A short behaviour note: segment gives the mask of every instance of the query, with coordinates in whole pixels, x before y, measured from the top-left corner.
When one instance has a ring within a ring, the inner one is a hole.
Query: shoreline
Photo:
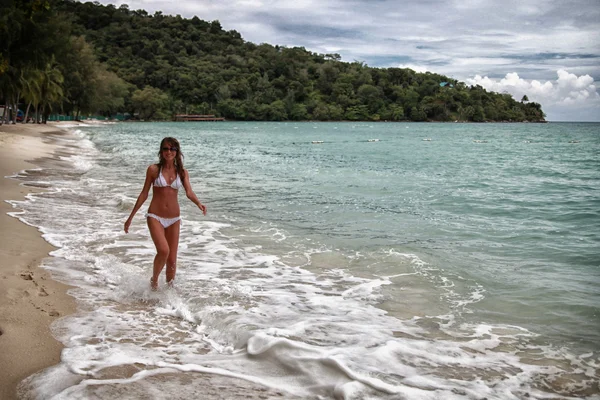
[[[38,230],[7,214],[20,211],[5,201],[10,200],[22,201],[28,193],[43,191],[40,189],[22,186],[19,181],[10,177],[26,169],[38,168],[37,160],[43,157],[51,157],[58,148],[46,134],[63,134],[62,130],[54,125],[17,124],[0,126],[0,232],[3,238],[0,242],[0,365],[5,366],[4,373],[0,375],[0,398],[8,400],[17,399],[17,387],[22,380],[43,369],[59,363],[63,345],[53,337],[51,327],[53,322],[76,311],[75,299],[66,293],[71,287],[52,279],[50,272],[40,267],[42,262],[54,248],[44,240]]]
[[[145,123],[168,122],[182,122],[186,123],[195,122],[206,122],[210,123],[219,122],[257,122],[280,123],[433,123],[440,123],[444,124],[449,123],[480,124],[543,124],[551,122],[572,122],[579,123],[575,121],[490,121],[478,121],[480,122],[459,120],[451,121],[445,121],[427,120],[423,121],[401,120],[394,121],[390,120],[327,120],[323,121],[319,120],[282,120],[278,121],[270,120],[244,120],[224,119],[226,120],[214,121],[205,120],[197,121],[160,120],[125,120],[121,121],[113,120],[108,120],[108,122],[115,123],[119,122],[126,123]],[[73,121],[71,122],[90,123],[86,119],[82,121]]]

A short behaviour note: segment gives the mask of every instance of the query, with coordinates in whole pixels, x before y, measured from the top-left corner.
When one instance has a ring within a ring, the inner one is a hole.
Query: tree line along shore
[[[174,120],[176,115],[208,114],[229,120],[278,121],[294,120],[339,121],[375,121],[546,122],[540,103],[528,102],[526,95],[518,102],[510,94],[490,92],[479,86],[470,86],[449,77],[429,72],[419,73],[407,68],[373,68],[362,62],[343,62],[338,54],[318,54],[302,48],[246,42],[236,30],[225,31],[218,21],[204,21],[197,17],[189,18],[129,9],[127,5],[116,6],[70,0],[9,0],[0,9],[0,97],[2,120],[45,122],[50,114],[64,114],[76,119],[90,114],[111,118],[118,114],[141,120]]]

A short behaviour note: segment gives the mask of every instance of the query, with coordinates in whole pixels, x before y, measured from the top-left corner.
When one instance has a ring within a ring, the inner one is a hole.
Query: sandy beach
[[[75,311],[75,300],[66,293],[69,287],[52,279],[50,273],[40,268],[40,263],[54,248],[44,240],[37,229],[27,225],[6,213],[16,210],[5,200],[21,200],[25,195],[37,189],[22,186],[18,180],[6,177],[25,169],[37,168],[36,160],[42,157],[51,157],[56,147],[46,135],[59,130],[56,126],[50,125],[0,125],[0,234],[2,238],[0,242],[0,362],[3,372],[0,376],[0,399],[17,399],[17,387],[20,381],[36,372],[59,362],[63,346],[52,337],[50,326],[54,321]]]

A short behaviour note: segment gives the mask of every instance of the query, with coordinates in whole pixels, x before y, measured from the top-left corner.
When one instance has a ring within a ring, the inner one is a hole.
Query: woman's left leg
[[[167,240],[165,229],[157,219],[153,218],[147,218],[147,222],[153,242],[154,242],[157,252],[153,264],[153,275],[151,279],[151,286],[152,290],[158,290],[158,279],[162,270],[166,263],[169,256],[169,244]]]
[[[176,267],[178,247],[180,230],[181,220],[176,222],[165,229],[165,236],[169,246],[169,254],[167,258],[166,265],[166,278],[167,284],[172,284],[175,277],[176,271]]]

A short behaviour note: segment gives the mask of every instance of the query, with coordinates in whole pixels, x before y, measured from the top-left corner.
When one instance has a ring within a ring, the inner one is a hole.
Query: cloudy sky
[[[510,93],[519,101],[525,93],[530,100],[540,102],[550,121],[600,121],[600,0],[226,0],[125,0],[100,0],[101,4],[128,5],[131,10],[143,9],[151,13],[158,12],[190,18],[195,15],[206,21],[219,20],[224,29],[238,31],[247,41],[292,47],[301,46],[316,53],[340,53],[343,62],[361,61],[372,67],[408,67],[420,72],[429,71],[446,75],[472,85],[478,84],[490,90]]]

